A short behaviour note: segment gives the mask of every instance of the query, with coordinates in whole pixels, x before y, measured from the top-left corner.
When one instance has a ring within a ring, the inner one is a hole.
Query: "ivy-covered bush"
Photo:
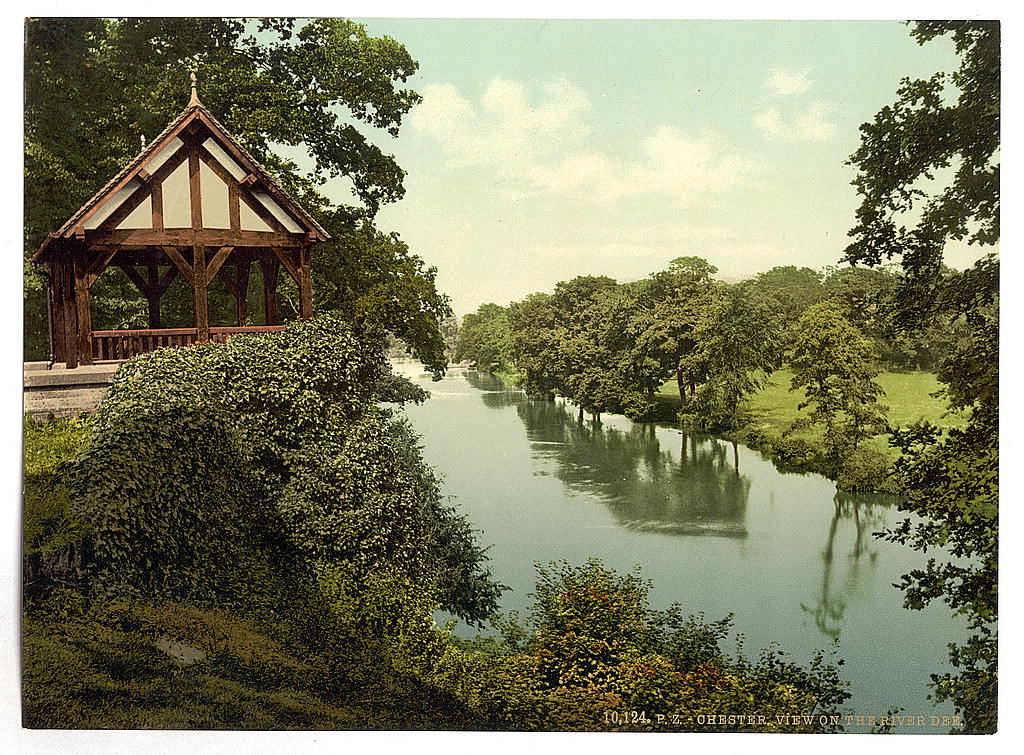
[[[465,521],[444,506],[437,483],[419,457],[414,438],[377,400],[422,399],[422,391],[398,384],[384,360],[382,334],[354,328],[329,315],[279,333],[234,337],[229,343],[160,350],[129,361],[119,371],[97,413],[88,443],[73,465],[70,485],[78,512],[88,526],[95,557],[94,589],[99,593],[214,604],[256,614],[278,611],[298,582],[309,584],[324,567],[340,564],[360,576],[391,567],[425,585],[437,586],[444,607],[477,622],[493,611],[499,589],[482,566],[484,557]]]

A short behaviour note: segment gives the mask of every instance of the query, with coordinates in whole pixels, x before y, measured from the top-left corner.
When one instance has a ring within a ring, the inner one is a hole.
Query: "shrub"
[[[806,439],[790,437],[779,437],[772,445],[773,459],[781,471],[808,471],[816,469],[820,458],[819,447]]]
[[[468,525],[444,506],[437,484],[417,454],[414,437],[375,402],[380,398],[422,398],[422,391],[400,390],[383,359],[383,338],[378,332],[354,329],[330,315],[291,326],[282,333],[235,337],[226,345],[204,344],[184,349],[164,349],[135,358],[122,366],[96,416],[93,434],[72,470],[71,487],[79,513],[88,524],[96,554],[95,587],[103,593],[233,607],[250,615],[280,611],[296,588],[327,564],[346,564],[363,573],[393,567],[425,584],[443,586],[445,606],[476,621],[492,610],[499,590],[482,567],[483,551],[474,545]]]
[[[833,712],[848,696],[835,668],[817,656],[807,668],[800,667],[776,650],[766,651],[757,663],[727,656],[719,646],[730,631],[731,617],[707,624],[700,616],[684,617],[678,605],[659,612],[647,607],[647,584],[635,572],[620,576],[593,560],[579,567],[563,563],[539,568],[532,619],[533,629],[525,638],[505,621],[504,632],[515,639],[510,647],[493,654],[460,648],[449,636],[449,630],[436,627],[429,615],[436,606],[429,593],[394,575],[377,575],[366,589],[356,589],[345,575],[336,574],[324,585],[337,610],[367,642],[377,642],[377,654],[394,667],[457,699],[501,729],[602,730],[609,727],[605,714],[625,710],[645,710],[648,717],[615,728],[677,731],[697,728],[695,717],[702,714],[765,714],[766,724],[722,725],[723,730],[779,730],[775,714]],[[828,730],[816,719],[794,730]]]
[[[853,451],[842,461],[837,479],[837,485],[840,490],[885,491],[896,492],[894,483],[890,478],[890,463],[885,455],[873,449],[862,446]]]

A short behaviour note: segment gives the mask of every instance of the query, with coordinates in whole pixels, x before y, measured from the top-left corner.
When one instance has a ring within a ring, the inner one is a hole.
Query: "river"
[[[929,674],[948,671],[946,644],[964,638],[964,629],[941,604],[917,612],[904,609],[894,581],[926,561],[922,554],[871,536],[903,519],[889,496],[837,494],[833,481],[814,474],[782,474],[760,453],[715,439],[604,414],[596,426],[588,416],[581,424],[571,403],[530,398],[488,374],[456,369],[438,383],[413,369],[414,381],[431,392],[431,399],[405,411],[422,440],[425,460],[439,472],[452,504],[471,522],[488,553],[494,578],[509,587],[500,608],[528,615],[536,562],[603,560],[607,566],[626,572],[639,563],[642,577],[653,582],[649,602],[657,609],[679,602],[686,613],[703,613],[709,621],[735,613],[735,631],[744,635],[744,653],[754,657],[773,641],[800,661],[809,661],[816,649],[835,650],[853,697],[844,706],[854,714],[879,716],[896,707],[916,716],[952,715],[951,705],[935,706],[928,698]],[[947,733],[948,727],[908,727],[899,731]],[[472,636],[468,627],[459,627],[458,634]]]

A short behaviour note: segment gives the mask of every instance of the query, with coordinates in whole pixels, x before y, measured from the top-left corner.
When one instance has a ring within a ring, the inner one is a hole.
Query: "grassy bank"
[[[803,392],[789,390],[792,374],[787,370],[779,370],[772,375],[768,383],[751,398],[747,424],[729,436],[766,453],[784,468],[796,471],[813,471],[828,474],[813,457],[822,440],[822,430],[818,427],[807,428],[783,438],[783,433],[804,414],[797,407],[804,398]],[[879,401],[887,407],[886,416],[891,427],[905,427],[917,421],[927,421],[940,427],[962,426],[963,418],[956,414],[947,414],[945,399],[933,395],[942,387],[935,375],[927,372],[883,372],[876,379],[885,392]],[[896,460],[899,451],[889,446],[887,434],[880,434],[864,443],[864,453],[876,455],[869,461],[871,469],[861,469],[851,478],[843,481],[847,487],[888,489],[883,468]],[[664,385],[657,396],[663,408],[661,414],[670,418],[680,406],[678,386],[673,381]]]

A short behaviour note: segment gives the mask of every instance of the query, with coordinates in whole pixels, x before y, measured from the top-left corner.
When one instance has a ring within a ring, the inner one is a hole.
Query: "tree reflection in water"
[[[727,446],[712,439],[682,434],[680,459],[660,447],[654,424],[632,423],[625,431],[606,424],[579,421],[577,414],[568,403],[527,398],[520,392],[516,409],[525,426],[534,457],[555,462],[555,476],[571,489],[594,495],[607,504],[619,525],[632,530],[677,535],[693,535],[743,538],[747,536],[745,518],[751,480],[739,474],[728,459]],[[485,394],[484,400],[508,400],[500,394]]]
[[[874,569],[878,553],[872,533],[885,526],[884,510],[892,507],[895,499],[891,496],[859,493],[855,496],[849,493],[837,492],[834,499],[834,511],[822,555],[823,570],[820,591],[813,606],[803,603],[800,609],[813,616],[818,630],[834,640],[838,640],[847,606],[856,596],[871,588],[875,581]],[[853,524],[853,539],[847,558],[847,568],[841,580],[836,580],[836,571],[843,567],[836,563],[837,539],[846,522]]]

